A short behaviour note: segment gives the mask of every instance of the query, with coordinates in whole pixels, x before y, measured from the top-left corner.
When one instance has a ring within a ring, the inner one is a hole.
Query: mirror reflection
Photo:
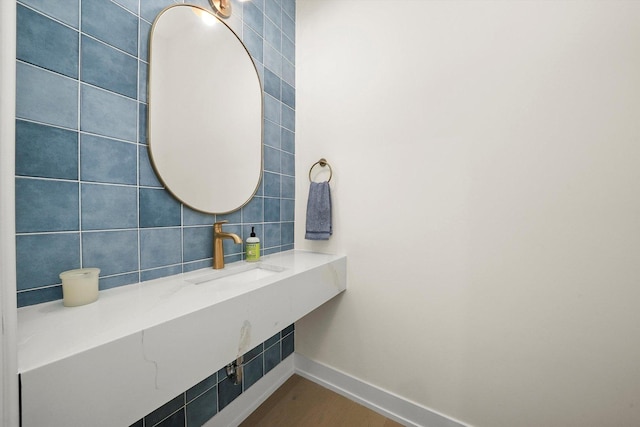
[[[258,188],[262,171],[262,91],[256,68],[247,50],[232,30],[208,10],[191,5],[174,5],[159,14],[152,28],[150,43],[148,127],[150,158],[161,181],[176,198],[193,209],[208,213],[226,213],[240,208],[250,200]]]

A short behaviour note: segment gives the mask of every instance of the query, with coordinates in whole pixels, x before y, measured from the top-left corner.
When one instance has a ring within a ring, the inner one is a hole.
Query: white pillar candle
[[[69,307],[78,306],[88,304],[98,299],[98,280],[100,268],[84,268],[82,269],[75,269],[62,272],[59,276],[62,280],[63,296],[63,305]]]

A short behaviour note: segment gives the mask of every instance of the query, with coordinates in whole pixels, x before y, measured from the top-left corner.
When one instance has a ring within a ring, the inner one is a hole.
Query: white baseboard
[[[236,427],[243,421],[289,378],[295,373],[368,408],[390,419],[409,427],[471,427],[468,425],[413,402],[407,400],[392,393],[348,375],[335,369],[319,363],[297,353],[294,353],[279,364],[204,425],[204,427]]]
[[[388,418],[407,426],[416,427],[469,427],[468,425],[453,419],[428,408],[402,398],[388,391],[362,381],[349,375],[319,363],[295,352],[295,373],[350,399]]]
[[[206,427],[236,427],[254,411],[274,392],[288,379],[294,374],[294,355],[292,354],[280,363],[234,400],[220,412],[203,425]]]

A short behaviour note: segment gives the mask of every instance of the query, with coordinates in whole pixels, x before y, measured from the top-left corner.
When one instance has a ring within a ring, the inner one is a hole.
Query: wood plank
[[[334,392],[297,375],[293,375],[241,424],[240,427],[379,427],[401,427],[402,425],[383,416]]]

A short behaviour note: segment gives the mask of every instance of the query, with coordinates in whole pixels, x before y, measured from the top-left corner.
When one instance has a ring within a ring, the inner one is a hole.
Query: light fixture
[[[225,18],[228,18],[231,14],[231,0],[209,0],[210,3],[214,10],[220,15]]]

